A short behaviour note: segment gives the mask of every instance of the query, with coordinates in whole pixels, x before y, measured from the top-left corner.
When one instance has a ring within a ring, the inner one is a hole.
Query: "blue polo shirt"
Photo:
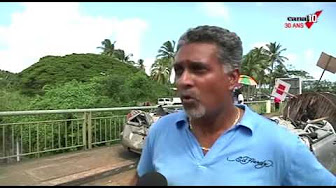
[[[156,171],[164,175],[168,181],[168,185],[336,185],[336,177],[321,165],[316,158],[296,135],[285,128],[252,111],[247,105],[236,105],[241,108],[245,109],[245,113],[239,122],[219,137],[206,155],[204,155],[196,138],[189,129],[186,114],[182,111],[164,116],[151,126],[149,133],[146,139],[137,170],[140,177],[148,172]]]

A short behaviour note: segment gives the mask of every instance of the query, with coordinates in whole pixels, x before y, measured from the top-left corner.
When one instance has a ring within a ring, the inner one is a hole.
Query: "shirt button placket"
[[[207,167],[199,163],[197,165],[199,169],[205,170],[206,168]]]

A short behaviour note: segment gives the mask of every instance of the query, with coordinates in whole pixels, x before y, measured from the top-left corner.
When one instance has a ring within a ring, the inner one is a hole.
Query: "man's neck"
[[[221,133],[227,130],[233,126],[233,124],[237,123],[236,120],[240,118],[241,117],[237,117],[239,109],[233,105],[232,105],[228,107],[223,107],[215,112],[208,114],[200,118],[196,119],[191,119],[191,123],[194,130],[194,128],[201,132],[205,135],[213,135],[217,133]]]

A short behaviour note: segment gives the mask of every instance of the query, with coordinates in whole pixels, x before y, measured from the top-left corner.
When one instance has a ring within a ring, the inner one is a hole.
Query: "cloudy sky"
[[[241,37],[245,54],[254,47],[262,46],[270,42],[277,42],[287,49],[283,54],[289,58],[285,65],[291,65],[295,68],[305,70],[317,79],[321,76],[323,69],[315,66],[322,52],[332,55],[336,58],[336,3],[254,3],[176,3],[133,3],[129,2],[123,3],[108,2],[92,3],[67,2],[27,3],[6,3],[0,2],[0,69],[17,73],[25,69],[47,55],[63,55],[75,53],[98,53],[102,51],[96,48],[101,45],[101,41],[107,38],[116,42],[116,47],[124,49],[128,53],[133,53],[133,60],[144,59],[147,72],[154,60],[158,50],[163,43],[168,40],[177,40],[187,29],[200,25],[215,25],[223,27],[235,32]],[[286,17],[304,17],[319,10],[323,10],[317,21],[311,28],[285,28],[285,23],[289,23]],[[336,81],[336,75],[326,71],[323,78],[332,81]]]

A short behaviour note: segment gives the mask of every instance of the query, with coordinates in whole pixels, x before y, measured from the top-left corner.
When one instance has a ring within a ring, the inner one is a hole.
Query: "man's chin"
[[[203,117],[205,114],[205,109],[204,107],[194,108],[196,107],[192,108],[184,107],[185,111],[190,118],[197,119]]]

